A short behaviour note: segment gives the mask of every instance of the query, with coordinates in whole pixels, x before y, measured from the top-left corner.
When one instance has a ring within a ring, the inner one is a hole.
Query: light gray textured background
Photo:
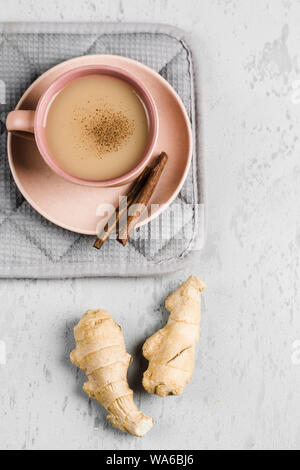
[[[300,191],[299,135],[300,107],[294,87],[300,89],[300,2],[295,0],[175,0],[90,1],[0,0],[0,21],[135,21],[166,22],[194,32],[198,37],[198,58],[201,67],[203,151],[206,159],[208,208],[208,240],[205,248],[188,271],[157,279],[93,279],[57,281],[0,281],[0,353],[5,342],[7,353],[6,365],[0,365],[0,448],[53,449],[153,449],[192,449],[300,449],[300,410],[299,406],[300,364],[296,341],[300,340],[299,303]],[[89,403],[80,388],[83,379],[68,362],[67,356],[73,345],[71,329],[82,313],[89,307],[106,307],[123,326],[129,351],[134,354],[135,362],[130,371],[130,380],[137,392],[136,399],[141,408],[155,418],[155,428],[142,440],[123,435],[106,425],[103,410],[95,403]],[[162,399],[146,395],[140,388],[140,344],[168,317],[162,307],[164,297],[191,272],[202,276],[208,285],[204,300],[202,335],[198,350],[195,376],[182,397]]]

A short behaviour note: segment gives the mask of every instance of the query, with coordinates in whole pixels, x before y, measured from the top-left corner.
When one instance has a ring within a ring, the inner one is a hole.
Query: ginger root
[[[88,310],[74,329],[74,335],[76,343],[76,348],[70,355],[71,362],[86,372],[88,380],[83,387],[84,391],[92,398],[96,399],[109,413],[107,417],[108,421],[115,427],[136,436],[141,437],[147,433],[153,425],[153,419],[141,413],[133,402],[133,391],[129,388],[127,380],[127,371],[132,359],[127,352],[121,328],[105,310]]]
[[[191,276],[173,293],[166,300],[165,305],[167,310],[170,311],[170,317],[166,326],[147,339],[143,346],[143,355],[149,362],[148,369],[144,372],[143,385],[147,392],[156,394],[162,397],[169,395],[180,395],[192,377],[194,369],[195,346],[200,337],[201,293],[205,288],[205,283],[195,276]]]

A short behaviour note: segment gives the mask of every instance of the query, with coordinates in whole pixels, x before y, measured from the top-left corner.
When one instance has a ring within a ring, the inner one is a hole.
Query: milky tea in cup
[[[103,181],[116,178],[129,172],[135,168],[143,158],[149,142],[149,126],[147,114],[143,103],[132,86],[124,80],[109,75],[91,74],[76,79],[68,83],[63,89],[59,91],[50,104],[46,117],[45,134],[48,148],[55,161],[66,172],[72,176],[86,180],[95,181]]]

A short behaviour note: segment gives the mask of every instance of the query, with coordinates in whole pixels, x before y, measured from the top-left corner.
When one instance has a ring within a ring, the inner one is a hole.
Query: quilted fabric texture
[[[64,25],[24,25],[20,24],[10,28],[6,25],[2,25],[0,37],[0,78],[6,85],[6,96],[0,96],[0,144],[1,148],[0,175],[0,277],[64,277],[126,275],[132,276],[163,273],[180,267],[195,243],[197,221],[196,206],[199,202],[197,180],[197,158],[194,154],[194,161],[183,188],[176,200],[162,215],[149,224],[137,230],[125,249],[116,241],[111,238],[99,252],[92,248],[93,237],[75,234],[55,226],[36,213],[24,199],[14,183],[7,160],[5,122],[7,113],[14,108],[25,90],[37,77],[51,67],[62,61],[79,55],[103,53],[123,55],[141,61],[161,74],[175,89],[182,99],[193,125],[195,113],[194,107],[192,62],[190,50],[178,35],[178,31],[147,25],[136,27],[132,25]]]

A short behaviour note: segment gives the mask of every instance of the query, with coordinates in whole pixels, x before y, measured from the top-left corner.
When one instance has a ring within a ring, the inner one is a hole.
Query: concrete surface
[[[207,168],[208,236],[206,247],[187,271],[156,279],[108,279],[52,281],[0,281],[0,449],[53,449],[300,449],[300,417],[299,398],[300,376],[300,292],[299,285],[300,263],[300,174],[299,151],[300,97],[299,42],[300,2],[295,0],[181,0],[90,1],[0,0],[0,21],[142,21],[170,23],[192,31],[198,36],[198,56],[201,68],[203,150]],[[84,378],[69,364],[68,355],[73,346],[72,327],[86,309],[99,306],[107,308],[123,326],[129,351],[134,354],[134,364],[130,370],[130,381],[136,391],[136,403],[156,420],[155,428],[141,441],[111,429],[105,422],[105,413],[95,402],[89,402],[80,388]],[[192,271],[206,280],[208,287],[204,297],[202,337],[198,348],[196,374],[182,397],[161,399],[147,395],[140,387],[141,370],[146,366],[141,357],[140,347],[146,337],[165,322],[167,315],[163,308],[163,298]]]

